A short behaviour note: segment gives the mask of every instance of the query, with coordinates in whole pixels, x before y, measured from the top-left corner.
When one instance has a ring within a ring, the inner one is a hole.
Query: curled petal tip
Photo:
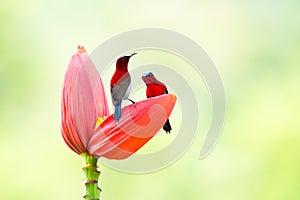
[[[177,100],[177,96],[174,94],[170,94],[170,98],[175,101]]]

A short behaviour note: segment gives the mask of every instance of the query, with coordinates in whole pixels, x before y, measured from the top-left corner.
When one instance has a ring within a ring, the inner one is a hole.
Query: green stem
[[[85,185],[86,193],[84,197],[82,197],[86,200],[99,200],[100,198],[101,189],[98,186],[98,181],[100,173],[101,172],[97,170],[97,159],[92,156],[91,156],[86,153],[82,153],[81,155],[84,159],[86,165],[82,167],[85,177],[84,180],[86,180]]]

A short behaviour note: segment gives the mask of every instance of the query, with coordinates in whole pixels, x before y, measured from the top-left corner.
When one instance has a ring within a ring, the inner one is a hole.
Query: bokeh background
[[[125,31],[147,27],[165,28],[179,32],[189,37],[202,46],[214,61],[223,80],[227,101],[226,117],[222,136],[213,152],[205,160],[198,160],[199,151],[205,135],[199,134],[190,148],[179,160],[172,165],[159,171],[142,175],[123,173],[102,165],[100,182],[103,200],[171,199],[246,200],[260,199],[269,200],[300,200],[300,95],[299,91],[300,59],[300,2],[296,0],[278,1],[195,1],[160,1],[156,0],[150,1],[62,1],[12,0],[0,2],[0,156],[0,199],[43,199],[47,200],[60,199],[81,199],[83,192],[82,174],[81,169],[82,159],[67,148],[60,135],[60,99],[62,82],[70,56],[74,53],[77,45],[81,44],[91,51],[104,41],[112,36]]]

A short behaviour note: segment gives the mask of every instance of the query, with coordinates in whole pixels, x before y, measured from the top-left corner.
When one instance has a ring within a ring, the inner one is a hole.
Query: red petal
[[[168,118],[174,106],[176,100],[176,96],[172,94],[167,94],[147,99],[125,107],[122,110],[122,116],[119,123],[114,120],[112,115],[103,122],[95,132],[88,145],[88,149],[91,154],[98,157],[105,157],[109,159],[125,159],[134,153],[150,140],[162,127]]]

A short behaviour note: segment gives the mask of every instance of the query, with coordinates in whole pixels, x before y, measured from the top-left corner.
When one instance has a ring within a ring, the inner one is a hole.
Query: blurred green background
[[[11,0],[0,2],[0,107],[1,111],[0,120],[0,199],[43,199],[47,200],[60,199],[81,199],[83,192],[82,174],[81,169],[82,159],[71,151],[63,142],[60,132],[60,103],[61,87],[67,65],[78,44],[84,45],[90,52],[108,38],[119,33],[137,28],[152,27],[170,29],[186,35],[202,46],[214,61],[223,79],[227,98],[226,119],[222,136],[213,152],[204,160],[197,160],[204,135],[199,135],[184,156],[173,165],[157,172],[140,175],[122,173],[101,165],[102,200],[173,199],[206,200],[251,200],[255,199],[274,200],[300,200],[300,95],[299,90],[300,76],[300,2],[296,0],[278,1],[190,1],[156,1],[64,1]]]

